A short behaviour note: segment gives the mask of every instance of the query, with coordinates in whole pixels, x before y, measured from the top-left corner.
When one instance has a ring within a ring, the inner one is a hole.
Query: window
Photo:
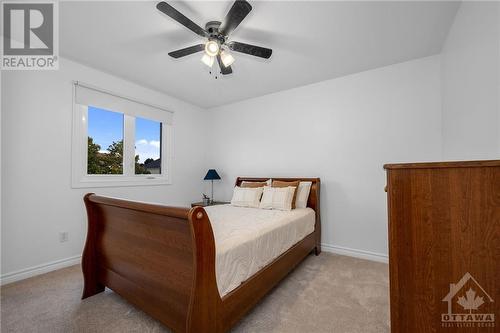
[[[87,162],[87,174],[123,174],[123,114],[94,107],[88,105],[88,125],[87,129],[88,133]]]
[[[162,124],[159,122],[138,117],[136,119],[135,138],[136,136],[135,151],[136,161],[135,170],[135,174],[161,174],[161,140]]]
[[[74,96],[72,156],[72,187],[83,187],[122,186],[166,184],[170,183],[171,140],[172,112],[124,97],[79,83],[75,83]]]

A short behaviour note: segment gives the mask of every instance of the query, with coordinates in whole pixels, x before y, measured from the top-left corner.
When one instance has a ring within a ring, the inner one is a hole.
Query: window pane
[[[124,117],[122,113],[114,112],[90,106],[88,106],[88,147],[87,174],[123,174],[123,137]]]
[[[135,136],[136,140],[135,151],[135,174],[162,174],[161,165],[161,149],[162,143],[161,141],[162,123],[157,121],[136,117],[135,126],[136,131]]]

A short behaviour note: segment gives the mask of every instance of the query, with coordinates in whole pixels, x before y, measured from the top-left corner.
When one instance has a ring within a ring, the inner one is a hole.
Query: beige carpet
[[[388,265],[324,253],[317,257],[311,255],[281,283],[234,328],[233,332],[364,332],[389,332],[388,305]],[[132,306],[110,290],[82,301],[81,302],[82,278],[79,265],[60,270],[5,286],[1,288],[1,332],[145,332],[170,332],[158,322]]]

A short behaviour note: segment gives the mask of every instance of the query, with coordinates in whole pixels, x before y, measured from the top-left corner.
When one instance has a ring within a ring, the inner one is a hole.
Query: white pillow
[[[233,196],[231,200],[231,205],[235,206],[244,207],[249,207],[258,208],[259,206],[260,199],[262,195],[263,191],[263,187],[253,188],[243,188],[236,186],[233,192]]]
[[[267,185],[267,186],[271,186],[272,182],[272,179],[271,178],[265,181]],[[253,183],[250,181],[243,181],[242,184],[245,183]]]
[[[271,209],[291,211],[292,207],[292,203],[296,187],[288,186],[290,187],[269,187],[265,186],[263,190],[263,193],[259,208],[266,209]]]
[[[297,193],[295,203],[295,208],[306,208],[307,206],[308,198],[310,193],[311,185],[312,187],[312,182],[300,182],[298,187],[297,189]]]
[[[240,186],[242,186],[249,183],[255,183],[255,181],[242,181]],[[267,186],[271,186],[272,182],[272,179],[269,179],[265,181]],[[260,181],[257,181],[257,183],[260,183]],[[263,180],[262,182],[264,182]]]

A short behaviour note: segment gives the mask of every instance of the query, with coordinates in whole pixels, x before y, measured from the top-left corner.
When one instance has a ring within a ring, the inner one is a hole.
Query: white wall
[[[224,179],[215,185],[216,200],[229,199],[235,176],[319,176],[322,180],[322,197],[323,243],[331,250],[359,254],[374,258],[383,258],[387,253],[387,226],[384,163],[449,159],[500,158],[500,3],[463,2],[440,55],[428,57],[273,94],[205,111],[186,103],[63,58],[60,71],[1,72],[1,203],[1,274],[8,279],[29,275],[32,267],[80,256],[86,231],[86,218],[81,196],[88,191],[137,200],[183,205],[199,199],[201,190],[209,193],[209,184],[200,181],[208,167],[215,167]],[[174,110],[174,136],[173,185],[117,188],[71,189],[71,92],[73,79],[83,81],[160,105]],[[69,243],[58,243],[59,231],[69,231]],[[11,275],[27,269],[27,274]]]
[[[204,172],[206,129],[205,125],[206,113],[197,107],[68,60],[62,59],[59,71],[7,71],[2,73],[2,139],[2,248],[2,277],[9,277],[10,273],[59,260],[81,255],[86,231],[86,217],[82,197],[87,192],[146,201],[166,203],[170,205],[187,205],[194,199],[198,199],[203,186],[202,179]],[[163,106],[174,111],[173,185],[112,188],[71,189],[72,80],[77,80]],[[59,244],[58,235],[59,231],[69,231],[69,242]]]
[[[310,85],[216,108],[210,110],[211,126],[209,162],[220,171],[223,180],[217,187],[220,198],[230,199],[235,176],[305,176],[322,177],[321,200],[323,235],[323,243],[330,246],[351,248],[382,255],[387,255],[387,224],[384,163],[395,162],[440,160],[441,154],[440,57],[434,56]]]
[[[462,2],[443,48],[442,55],[442,89],[443,111],[443,151],[445,159],[498,159],[500,155],[500,2]]]

